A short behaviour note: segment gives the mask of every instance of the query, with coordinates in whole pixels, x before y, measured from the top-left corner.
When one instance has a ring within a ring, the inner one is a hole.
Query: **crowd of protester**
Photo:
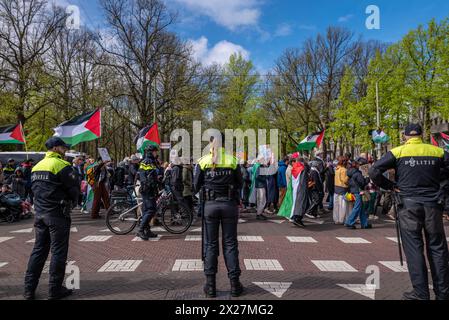
[[[299,199],[304,217],[310,219],[318,219],[332,213],[334,223],[352,229],[356,229],[356,224],[360,223],[362,229],[372,229],[370,221],[377,220],[379,214],[390,219],[395,219],[391,194],[376,187],[370,180],[368,176],[369,169],[374,163],[373,157],[366,153],[354,158],[349,154],[332,159],[323,160],[323,154],[319,152],[312,158],[295,154],[285,157],[276,163],[272,160],[266,161],[263,157],[240,165],[243,178],[241,213],[255,213],[257,220],[265,220],[277,214],[283,203],[292,180],[292,171],[299,166],[304,169],[307,187],[299,188]],[[88,156],[77,156],[72,161],[74,171],[78,178],[81,192],[77,207],[85,214],[89,214],[92,219],[100,219],[100,208],[108,209],[110,205],[110,197],[114,190],[132,189],[137,190],[139,164],[141,160],[138,155],[132,155],[117,163],[111,161],[107,162]],[[171,162],[159,163],[159,175],[163,185],[173,193],[176,199],[184,202],[190,209],[194,209],[193,177],[194,161],[182,161],[178,159]],[[19,164],[11,158],[6,164],[0,164],[0,186],[4,192],[18,194],[23,202],[33,205],[33,195],[31,191],[31,172],[34,162],[31,158]],[[442,190],[449,191],[449,177],[442,182]],[[394,180],[394,171],[387,173],[389,179]],[[446,212],[449,211],[449,199],[446,199]]]

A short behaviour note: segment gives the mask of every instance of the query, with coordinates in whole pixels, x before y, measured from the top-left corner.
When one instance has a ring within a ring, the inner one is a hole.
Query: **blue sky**
[[[299,47],[305,39],[324,31],[330,25],[347,27],[356,34],[362,35],[364,39],[373,39],[389,42],[397,41],[410,30],[435,18],[439,20],[449,17],[449,0],[313,0],[196,0],[165,0],[169,9],[178,13],[178,23],[171,28],[185,40],[191,41],[196,53],[196,58],[206,64],[225,61],[231,52],[240,51],[246,56],[253,60],[258,69],[262,72],[271,68],[274,62],[286,48]],[[80,9],[83,23],[97,30],[103,28],[103,17],[97,0],[54,0],[60,3],[77,5]],[[364,26],[368,16],[365,12],[368,5],[375,5],[380,8],[381,30],[369,30]]]

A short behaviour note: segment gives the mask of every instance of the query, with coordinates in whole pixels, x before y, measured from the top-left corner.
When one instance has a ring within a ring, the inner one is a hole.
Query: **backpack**
[[[117,167],[114,173],[113,177],[113,181],[114,185],[119,187],[123,187],[125,183],[125,177],[126,171],[125,173],[125,168],[121,167]]]

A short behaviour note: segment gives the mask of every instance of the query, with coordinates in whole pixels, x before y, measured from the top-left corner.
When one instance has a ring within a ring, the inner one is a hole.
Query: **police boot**
[[[423,298],[417,295],[416,292],[412,291],[413,292],[407,292],[403,294],[403,296],[402,300],[407,301],[413,301],[426,300],[430,300],[427,298]]]
[[[216,293],[216,276],[214,275],[212,276],[207,276],[207,281],[204,287],[204,292],[206,296],[206,298],[216,298],[217,294]]]
[[[55,292],[50,291],[50,293],[48,299],[49,300],[60,300],[70,296],[73,294],[73,290],[68,289],[65,287],[61,287],[61,289],[60,289]]]
[[[243,294],[244,290],[244,288],[239,279],[235,279],[237,280],[231,280],[231,296],[234,297],[239,297]]]

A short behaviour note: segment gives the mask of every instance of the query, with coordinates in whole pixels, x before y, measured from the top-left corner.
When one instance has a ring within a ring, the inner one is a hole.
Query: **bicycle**
[[[111,205],[106,214],[106,225],[111,232],[117,235],[126,235],[132,232],[139,223],[139,226],[142,218],[141,213],[138,209],[142,207],[143,203],[141,198],[137,197],[134,186],[126,188],[126,197],[122,190],[122,197],[111,198]],[[179,203],[175,198],[172,192],[165,189],[159,193],[157,201],[157,210],[156,217],[160,219],[163,228],[172,234],[182,234],[188,231],[193,222],[194,215],[192,211],[182,203]]]

